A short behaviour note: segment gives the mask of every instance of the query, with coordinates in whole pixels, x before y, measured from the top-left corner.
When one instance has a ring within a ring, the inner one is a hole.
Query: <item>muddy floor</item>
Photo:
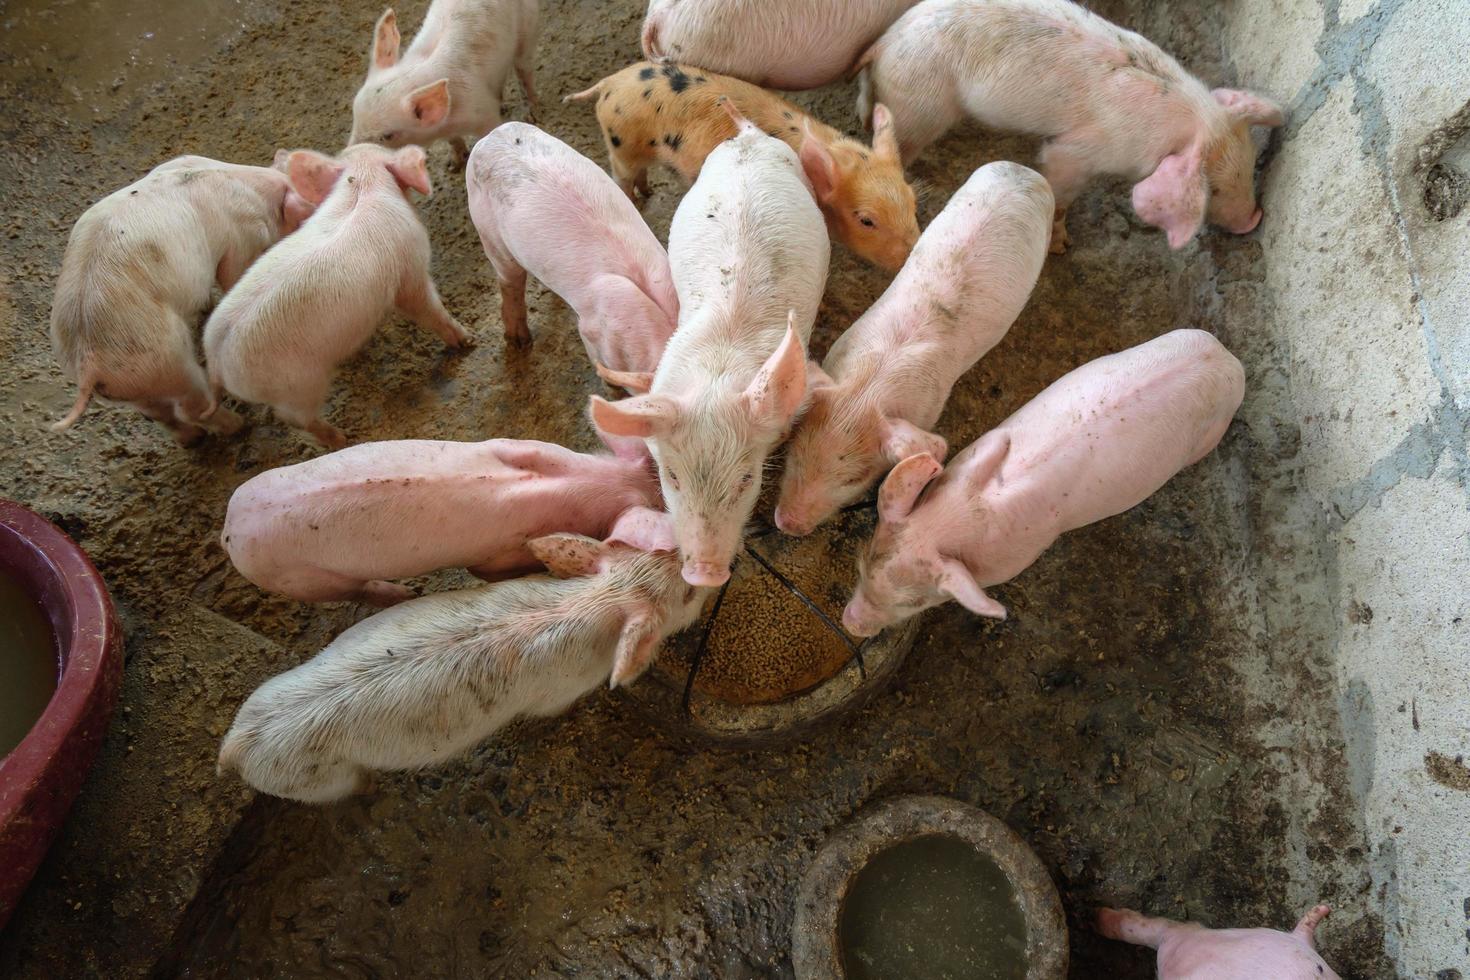
[[[302,660],[366,611],[350,605],[312,607],[262,593],[232,572],[215,538],[231,490],[252,475],[319,451],[257,410],[249,432],[187,452],[136,413],[97,404],[70,433],[48,430],[75,397],[52,360],[45,327],[68,227],[91,202],[180,152],[267,163],[276,146],[340,146],[378,5],[274,0],[151,3],[148,18],[91,1],[11,0],[0,8],[0,155],[5,160],[0,263],[0,492],[52,516],[87,548],[110,583],[129,637],[123,707],[71,821],[0,943],[0,976],[221,976],[788,977],[791,910],[798,877],[827,833],[868,804],[900,793],[943,793],[992,811],[1030,841],[1058,883],[1071,921],[1074,977],[1151,977],[1151,957],[1091,934],[1088,909],[1111,902],[1216,924],[1292,924],[1308,891],[1339,909],[1320,936],[1328,957],[1346,977],[1389,977],[1337,737],[1336,711],[1324,665],[1296,655],[1291,627],[1265,622],[1257,575],[1263,562],[1289,561],[1299,544],[1258,538],[1262,509],[1282,505],[1276,439],[1237,423],[1215,453],[1135,511],[1069,536],[998,596],[1013,613],[1003,624],[982,622],[952,606],[931,615],[892,687],[854,714],[795,743],[739,752],[687,741],[622,697],[596,693],[565,718],[516,728],[455,766],[383,780],[377,795],[319,809],[258,797],[214,777],[214,747],[238,704],[259,681]],[[422,206],[443,300],[480,341],[463,357],[397,318],[338,377],[328,416],[354,439],[532,437],[594,447],[581,408],[599,390],[564,303],[532,285],[532,352],[504,351],[493,280],[465,210],[463,182],[443,145],[430,154],[437,194]],[[1272,386],[1272,353],[1251,332],[1251,305],[1265,301],[1254,243],[1213,233],[1178,255],[1136,221],[1118,185],[1085,196],[1071,214],[1072,252],[1049,261],[1031,303],[1005,341],[960,383],[939,428],[962,447],[1071,367],[1185,324],[1212,329],[1246,361],[1253,390]],[[640,3],[548,1],[537,67],[543,127],[602,161],[590,110],[556,101],[635,58]],[[1141,15],[1114,1],[1100,11],[1155,36],[1212,81],[1231,79],[1208,3],[1152,5]],[[995,158],[1035,159],[1033,145],[961,129],[913,168],[928,187],[926,222],[976,165]],[[887,279],[838,249],[813,345],[819,352],[880,293]],[[853,88],[841,86],[799,98],[833,123],[854,131]],[[665,174],[646,213],[662,239],[678,193]],[[398,9],[404,27],[417,26],[427,3],[410,0]]]

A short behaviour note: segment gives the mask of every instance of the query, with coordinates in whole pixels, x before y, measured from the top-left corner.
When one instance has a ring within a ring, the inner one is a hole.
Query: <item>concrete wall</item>
[[[1470,977],[1470,503],[1467,422],[1470,412],[1470,35],[1468,0],[1231,0],[1224,12],[1226,53],[1239,83],[1285,101],[1291,117],[1267,150],[1263,186],[1261,309],[1239,309],[1237,333],[1257,330],[1248,359],[1259,396],[1243,412],[1254,438],[1279,460],[1275,480],[1262,483],[1256,531],[1278,554],[1265,586],[1266,626],[1278,660],[1323,658],[1336,681],[1349,770],[1368,842],[1373,894],[1383,912],[1388,952],[1406,977]]]

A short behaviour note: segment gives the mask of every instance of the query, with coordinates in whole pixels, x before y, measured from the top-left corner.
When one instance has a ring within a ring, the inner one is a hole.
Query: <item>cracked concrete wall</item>
[[[1271,94],[1285,103],[1291,116],[1266,152],[1261,239],[1269,300],[1265,311],[1242,311],[1266,337],[1280,392],[1247,406],[1243,414],[1258,441],[1279,448],[1285,503],[1263,508],[1262,535],[1297,540],[1308,559],[1277,581],[1275,638],[1305,657],[1328,655],[1336,675],[1350,770],[1368,836],[1374,893],[1385,917],[1387,951],[1405,976],[1455,980],[1470,975],[1470,584],[1470,501],[1467,421],[1470,417],[1470,52],[1470,1],[1452,0],[1236,0],[1226,9],[1226,46],[1240,85]]]

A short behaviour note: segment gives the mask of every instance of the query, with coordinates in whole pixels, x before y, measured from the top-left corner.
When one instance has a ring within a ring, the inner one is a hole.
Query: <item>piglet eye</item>
[[[876,228],[876,222],[871,217],[865,216],[859,216],[859,220],[862,225],[868,228]]]
[[[743,489],[748,488],[753,481],[753,474],[746,474],[741,477],[739,485]]]
[[[680,482],[677,474],[670,470],[668,472],[668,476],[671,483],[675,488],[678,488]]]

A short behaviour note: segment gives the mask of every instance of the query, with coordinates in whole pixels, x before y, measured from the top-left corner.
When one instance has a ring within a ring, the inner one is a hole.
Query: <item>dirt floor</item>
[[[264,594],[233,573],[215,538],[231,490],[254,474],[319,452],[258,410],[248,433],[187,452],[133,411],[95,404],[71,433],[47,429],[75,397],[51,357],[45,324],[68,227],[91,202],[180,152],[267,163],[276,146],[339,147],[379,5],[275,0],[150,4],[156,24],[106,12],[114,5],[14,0],[0,8],[0,96],[4,97],[0,373],[0,492],[52,516],[90,552],[110,583],[129,637],[124,699],[105,750],[65,831],[0,943],[0,975],[19,978],[156,976],[556,976],[789,977],[789,929],[797,879],[826,835],[868,804],[901,793],[940,793],[981,806],[1017,829],[1051,870],[1071,920],[1074,977],[1152,977],[1151,956],[1093,935],[1087,911],[1105,902],[1218,924],[1293,924],[1304,888],[1339,909],[1321,935],[1327,957],[1345,977],[1389,977],[1338,737],[1335,699],[1324,665],[1296,655],[1291,628],[1263,621],[1259,568],[1308,545],[1258,537],[1260,514],[1290,494],[1276,462],[1290,419],[1268,440],[1237,424],[1216,453],[1129,514],[1070,535],[999,595],[1013,616],[994,625],[951,606],[930,616],[892,688],[849,717],[793,744],[737,751],[687,742],[622,698],[597,693],[565,718],[519,728],[445,769],[384,779],[377,795],[319,809],[258,797],[213,774],[216,743],[241,700],[259,681],[306,658],[366,610],[347,605],[311,606]],[[1178,255],[1131,214],[1125,187],[1100,185],[1073,209],[1071,253],[1049,261],[1031,303],[1005,341],[960,383],[939,428],[954,447],[965,445],[1071,367],[1185,324],[1212,329],[1246,360],[1253,390],[1272,386],[1272,355],[1251,332],[1251,304],[1265,300],[1254,242],[1213,233]],[[533,284],[531,353],[503,350],[494,281],[465,209],[463,182],[442,145],[430,154],[437,194],[422,206],[444,302],[480,340],[464,357],[398,318],[341,372],[328,413],[354,440],[520,436],[595,446],[581,412],[589,392],[601,391],[564,304]],[[548,1],[537,67],[544,127],[601,162],[601,144],[589,108],[556,101],[636,58],[640,3]],[[1153,5],[1141,16],[1111,1],[1099,11],[1152,35],[1213,82],[1231,78],[1208,2]],[[994,158],[1034,159],[1034,145],[961,129],[914,166],[928,188],[925,222],[977,165]],[[837,249],[813,345],[819,352],[880,293],[888,278]],[[856,130],[851,85],[799,97],[833,124]],[[678,195],[666,173],[646,214],[662,239]],[[420,23],[426,0],[398,8],[406,30]]]

